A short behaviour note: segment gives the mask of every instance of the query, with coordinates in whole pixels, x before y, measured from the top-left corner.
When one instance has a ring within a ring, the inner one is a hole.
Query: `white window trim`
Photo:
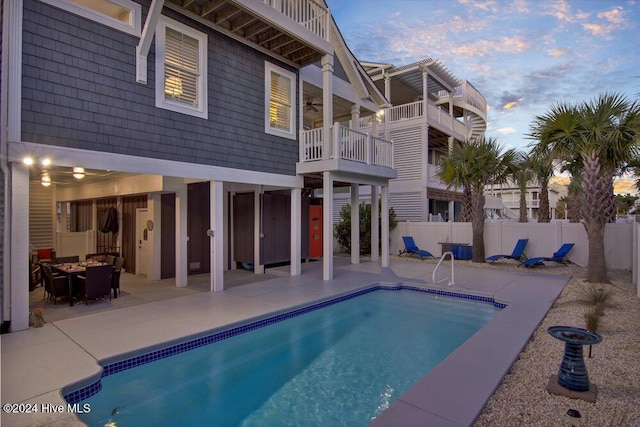
[[[109,0],[131,11],[131,23],[127,24],[108,16],[82,6],[69,0],[40,0],[43,2],[86,18],[102,24],[138,37],[140,36],[142,27],[141,22],[141,5],[129,0]]]
[[[161,15],[156,31],[155,38],[156,59],[155,64],[155,76],[156,82],[155,87],[156,107],[165,109],[205,119],[208,118],[207,75],[207,35],[192,28]],[[164,66],[166,52],[165,49],[166,29],[167,27],[198,40],[199,44],[199,64],[200,72],[198,84],[199,88],[198,95],[198,107],[191,107],[185,104],[165,99],[165,64]]]
[[[279,136],[295,140],[296,138],[296,128],[297,114],[295,90],[296,86],[296,77],[295,73],[288,71],[269,62],[265,62],[265,133]],[[291,120],[289,130],[276,129],[270,126],[270,105],[271,83],[271,72],[275,72],[290,79],[291,107]]]

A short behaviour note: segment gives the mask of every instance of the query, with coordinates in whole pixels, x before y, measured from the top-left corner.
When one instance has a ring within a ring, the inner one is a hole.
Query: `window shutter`
[[[166,28],[165,80],[165,99],[179,102],[192,106],[198,106],[199,52],[199,45],[198,40],[181,33],[170,28]]]
[[[291,95],[290,90],[291,84],[290,79],[272,71],[270,81],[271,90],[270,97],[270,127],[280,129],[287,131],[290,131],[291,121]]]

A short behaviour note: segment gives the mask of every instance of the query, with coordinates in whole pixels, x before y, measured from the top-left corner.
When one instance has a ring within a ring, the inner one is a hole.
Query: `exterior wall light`
[[[49,174],[45,172],[45,173],[42,174],[41,180],[41,184],[46,187],[49,187],[51,184],[51,178]]]
[[[85,172],[84,168],[80,167],[74,167],[73,170],[73,177],[77,179],[81,179],[84,178],[85,174]]]

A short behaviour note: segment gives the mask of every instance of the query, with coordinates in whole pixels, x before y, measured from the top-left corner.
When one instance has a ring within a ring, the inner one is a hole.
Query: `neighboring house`
[[[221,2],[169,0],[10,0],[2,2],[1,139],[2,289],[2,321],[14,331],[28,328],[28,259],[31,247],[54,247],[59,255],[84,255],[92,252],[117,251],[126,258],[126,270],[155,280],[175,276],[176,286],[186,286],[188,274],[210,273],[212,291],[224,290],[223,270],[250,264],[259,275],[269,263],[290,261],[292,275],[300,275],[301,259],[309,258],[309,209],[315,202],[306,197],[319,187],[330,196],[334,187],[347,186],[357,198],[359,185],[369,185],[384,209],[388,207],[389,181],[397,176],[392,163],[392,144],[383,137],[377,138],[337,122],[361,123],[389,104],[344,43],[325,3],[314,0]],[[322,237],[323,279],[333,278],[333,197],[322,199]],[[115,207],[119,232],[100,232],[102,218]],[[388,225],[382,216],[381,264],[388,267]]]
[[[518,219],[520,208],[520,189],[514,182],[508,182],[502,185],[491,187],[487,187],[486,191],[487,195],[501,199],[504,207],[514,213]],[[540,201],[541,188],[536,181],[527,184],[526,195],[527,217],[530,220],[537,220]],[[548,187],[548,193],[551,219],[565,219],[563,218],[558,218],[556,213],[558,203],[560,198],[567,195],[567,187],[556,183],[550,183]]]
[[[435,177],[440,159],[448,154],[454,145],[466,141],[473,141],[483,136],[487,125],[487,104],[483,95],[468,81],[458,79],[438,60],[430,58],[399,67],[389,64],[360,62],[392,106],[383,110],[375,117],[376,123],[365,121],[365,126],[370,126],[374,134],[393,142],[394,165],[399,175],[390,182],[390,204],[394,209],[398,220],[423,221],[437,221],[460,220],[462,192],[450,189]],[[336,199],[336,212],[349,201],[345,197]]]

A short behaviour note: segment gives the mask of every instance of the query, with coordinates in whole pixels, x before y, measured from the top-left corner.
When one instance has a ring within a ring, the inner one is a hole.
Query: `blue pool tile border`
[[[80,403],[99,392],[102,387],[101,378],[184,352],[204,346],[285,320],[375,291],[395,291],[406,290],[491,304],[498,309],[503,309],[508,305],[496,301],[491,297],[463,293],[437,289],[424,288],[410,285],[400,284],[396,285],[377,285],[345,295],[280,314],[198,338],[182,343],[174,345],[120,361],[105,365],[100,378],[93,383],[63,395],[64,399],[70,404]]]

